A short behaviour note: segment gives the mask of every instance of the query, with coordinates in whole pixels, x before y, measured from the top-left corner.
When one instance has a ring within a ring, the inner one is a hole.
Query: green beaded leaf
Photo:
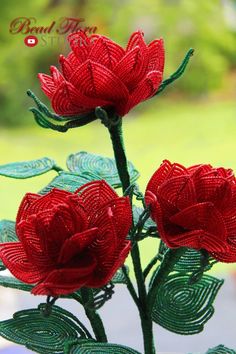
[[[193,249],[187,249],[186,251],[175,265],[174,268],[174,270],[179,272],[183,272],[187,273],[188,272],[192,272],[198,269],[199,269],[201,260],[201,254],[200,252]]]
[[[15,222],[8,220],[1,220],[0,223],[0,243],[11,242],[18,241],[15,231]],[[0,262],[0,271],[6,269],[1,260]]]
[[[217,261],[213,258],[209,256],[208,261],[208,265],[203,266],[202,263],[202,253],[199,251],[190,248],[186,248],[185,252],[174,266],[173,270],[182,273],[193,273],[201,269],[205,271],[209,270]],[[160,243],[158,255],[160,260],[162,260],[165,253],[168,249],[168,248],[163,241],[160,241]]]
[[[236,351],[232,349],[230,349],[224,346],[224,345],[220,345],[214,348],[209,349],[206,354],[236,354]]]
[[[6,220],[1,220],[0,223],[0,243],[11,242],[18,241],[18,239],[15,232],[15,223],[14,221]]]
[[[67,166],[70,171],[79,174],[86,173],[84,174],[90,173],[94,174],[100,177],[100,179],[104,179],[111,185],[116,188],[121,187],[121,184],[116,166],[115,160],[111,158],[99,156],[82,151],[77,153],[69,155],[67,162]],[[131,183],[135,182],[139,176],[139,172],[135,168],[131,162],[128,162],[128,167],[131,180]]]
[[[1,276],[0,274],[0,285],[4,287],[16,289],[24,291],[31,291],[34,285],[26,284],[15,278],[11,276]]]
[[[139,220],[140,215],[144,212],[144,209],[135,205],[134,204],[132,208],[133,210],[133,218],[134,224],[137,224]],[[143,229],[146,230],[152,227],[156,228],[157,226],[155,222],[150,218],[148,218],[145,223]]]
[[[34,286],[35,285],[29,284],[23,283],[23,282],[17,279],[12,276],[1,276],[0,274],[0,286],[2,286],[8,288],[16,289],[18,290],[30,292]],[[72,298],[73,296],[73,294],[70,294],[62,296],[64,298]],[[80,296],[80,292],[79,290],[74,293],[78,296],[79,298]],[[96,290],[97,292],[97,289],[94,289],[94,291]]]
[[[0,335],[7,340],[23,345],[32,350],[38,353],[47,354],[63,354],[65,343],[69,340],[76,340],[82,338],[86,338],[85,332],[83,330],[79,321],[72,314],[57,306],[52,306],[52,311],[49,317],[42,314],[45,304],[40,304],[38,309],[30,309],[17,312],[13,315],[13,319],[6,320],[0,322]]]
[[[19,280],[12,276],[1,276],[0,274],[0,286],[2,286],[8,288],[16,289],[18,290],[30,292],[32,290],[35,285],[29,284],[27,284]],[[61,297],[66,298],[73,298],[74,293],[78,298],[81,298],[80,291],[81,290],[77,290],[76,292],[69,294],[61,296]],[[94,296],[96,296],[100,291],[100,289],[93,289]],[[121,279],[116,278],[116,274],[114,277],[115,281],[113,282],[117,284],[119,279],[121,284]]]
[[[154,322],[172,332],[185,335],[190,335],[198,333],[202,331],[206,322],[211,318],[214,312],[213,303],[218,292],[223,283],[223,280],[219,280],[211,276],[205,275],[202,276],[201,280],[189,286],[189,276],[182,274],[172,274],[166,279],[165,283],[160,286],[157,291],[155,303],[153,307],[152,317]]]
[[[122,268],[120,268],[116,273],[112,279],[111,282],[115,284],[126,284],[127,282],[127,281],[122,270]],[[125,265],[127,273],[129,273],[129,269],[127,265],[126,267]]]
[[[3,165],[0,166],[0,175],[13,178],[19,179],[23,179],[32,177],[40,175],[45,173],[55,168],[56,168],[55,161],[49,158],[45,157],[43,158],[29,161],[17,162],[12,163]]]
[[[121,354],[140,354],[140,353],[133,349],[129,348],[125,346],[121,346],[116,344],[105,343],[91,342],[85,342],[78,345],[74,346],[70,349],[70,354]]]
[[[67,172],[62,172],[57,176],[45,187],[38,193],[43,194],[44,194],[48,193],[51,189],[56,188],[65,190],[70,192],[74,192],[77,189],[84,184],[88,183],[91,180],[89,176],[82,175],[80,176]],[[99,179],[99,178],[100,177],[96,178]]]
[[[179,272],[186,272],[184,273],[196,271],[201,267],[201,260],[202,256],[201,252],[196,250],[192,249],[189,248],[183,255],[180,259],[175,265],[174,270],[178,271]],[[217,261],[211,257],[209,257],[209,263],[208,268],[210,269],[212,265],[216,263]]]

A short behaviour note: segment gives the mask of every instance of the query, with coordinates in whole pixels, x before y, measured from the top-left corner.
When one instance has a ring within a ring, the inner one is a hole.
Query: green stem
[[[147,301],[147,296],[145,284],[142,269],[138,244],[136,242],[133,246],[131,253],[138,289],[139,301],[139,306],[137,302],[136,303],[140,314],[143,336],[145,354],[155,354],[155,349],[153,341],[153,334],[152,321],[150,313],[148,310]],[[128,169],[128,165],[124,145],[122,131],[122,121],[120,118],[116,123],[108,127],[113,147],[116,164],[118,172],[122,185],[123,192],[125,192],[130,185],[130,179]]]
[[[98,342],[107,342],[107,338],[104,327],[103,323],[99,315],[96,311],[96,310],[89,306],[93,301],[93,293],[91,289],[85,288],[81,288],[81,290],[80,290],[84,308],[86,314],[89,320],[94,333],[96,338]]]
[[[148,295],[148,307],[151,313],[155,302],[156,296],[158,289],[164,282],[176,263],[184,253],[186,250],[186,248],[180,248],[176,249],[168,249],[165,254],[161,263],[157,270],[151,285]]]
[[[53,168],[53,170],[54,170],[58,173],[62,172],[63,170],[64,172],[63,168],[62,168],[59,166],[55,165]]]
[[[116,125],[112,125],[108,128],[110,133],[110,135],[112,142],[114,154],[118,172],[122,184],[123,194],[130,185],[130,178],[128,170],[128,164],[125,152],[122,130],[122,119],[119,119]]]
[[[127,283],[127,287],[134,301],[138,308],[140,307],[140,304],[139,299],[136,292],[134,287],[131,281],[126,268],[124,265],[122,268],[123,273]]]
[[[143,272],[144,279],[146,279],[146,278],[153,267],[157,262],[159,258],[157,254],[156,257],[155,255],[146,267]]]
[[[133,263],[136,280],[137,282],[139,298],[141,303],[141,307],[139,307],[139,312],[141,320],[141,324],[143,333],[144,343],[144,350],[145,354],[155,354],[155,349],[153,337],[153,325],[150,312],[148,308],[147,295],[142,269],[139,248],[138,243],[135,243],[131,251],[131,256]]]

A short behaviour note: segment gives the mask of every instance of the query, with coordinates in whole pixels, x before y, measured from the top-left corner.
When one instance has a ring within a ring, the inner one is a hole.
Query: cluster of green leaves
[[[148,299],[153,321],[170,331],[175,333],[189,335],[198,333],[202,331],[206,322],[210,319],[214,312],[213,303],[223,281],[203,273],[215,263],[206,254],[188,249],[182,249],[179,257],[173,258],[169,249],[161,242],[157,255],[144,271],[143,276],[149,281]],[[72,314],[57,306],[53,303],[48,302],[44,304],[40,304],[38,308],[21,311],[14,314],[12,319],[0,321],[0,335],[8,340],[25,346],[39,353],[57,354],[66,353],[82,354],[101,353],[139,354],[136,350],[115,344],[97,342],[83,324]],[[14,163],[0,166],[0,175],[15,178],[28,178],[42,174],[52,170],[57,171],[57,176],[45,187],[39,193],[44,194],[56,187],[72,192],[88,181],[105,178],[110,185],[116,188],[121,187],[114,160],[84,152],[79,152],[68,157],[67,162],[68,171],[63,171],[52,159],[44,158],[32,161]],[[145,207],[142,194],[138,189],[135,184],[126,192],[142,202],[144,207],[133,206],[133,226],[129,237],[134,243],[148,236],[158,237],[155,225],[149,217],[149,211]],[[109,288],[93,290],[93,301],[89,303],[83,303],[83,292],[80,290],[65,297],[77,300],[84,306],[93,311],[102,306],[111,296],[105,296]],[[8,242],[17,241],[14,221],[0,220],[0,242]],[[0,275],[0,286],[31,292],[32,285],[25,284],[11,276]],[[127,267],[123,267],[116,274],[111,282],[112,287],[116,284],[125,284],[130,288],[130,280]],[[236,353],[234,350],[227,349],[222,345],[208,351],[207,353]],[[171,262],[176,263],[169,275],[160,282],[163,270]],[[137,179],[139,174],[133,165],[129,163],[129,171],[133,184]],[[0,262],[0,271],[5,269],[4,265]],[[154,269],[150,278],[146,276]]]

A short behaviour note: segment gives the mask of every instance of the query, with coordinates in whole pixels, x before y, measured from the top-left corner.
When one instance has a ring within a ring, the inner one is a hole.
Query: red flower
[[[152,96],[157,90],[162,80],[164,64],[164,51],[162,39],[157,39],[146,45],[142,32],[134,32],[131,36],[125,49],[105,36],[94,34],[89,37],[82,31],[69,35],[68,39],[72,50],[67,57],[60,56],[60,62],[63,74],[60,73],[56,67],[51,66],[51,76],[40,74],[38,76],[40,80],[42,89],[51,101],[54,111],[60,115],[77,115],[92,111],[96,106],[111,107],[115,108],[116,113],[123,117],[129,110],[140,102]]]
[[[236,180],[231,169],[218,168],[214,168],[210,165],[199,165],[186,168],[179,164],[172,164],[166,159],[152,177],[147,186],[145,198],[147,204],[151,206],[151,216],[158,226],[158,230],[162,239],[170,248],[185,247],[197,249],[205,249],[216,259],[223,262],[236,262]]]
[[[0,245],[0,257],[5,265],[15,277],[26,283],[38,284],[33,288],[32,293],[42,295],[58,295],[71,293],[83,286],[100,288],[109,282],[118,268],[122,266],[130,250],[130,242],[126,240],[131,224],[132,218],[131,209],[128,197],[119,197],[111,187],[104,181],[94,181],[83,186],[74,193],[56,189],[43,196],[36,194],[26,194],[20,206],[17,217],[16,230],[20,242],[4,243]]]

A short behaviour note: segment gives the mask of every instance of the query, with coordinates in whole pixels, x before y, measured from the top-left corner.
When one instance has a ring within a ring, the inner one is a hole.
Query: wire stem
[[[95,336],[98,342],[107,342],[107,338],[102,320],[96,310],[90,307],[89,304],[93,302],[93,294],[92,289],[86,288],[81,288],[81,290],[80,290],[84,308],[86,314],[89,320]]]
[[[141,320],[142,332],[143,332],[144,350],[145,354],[155,354],[155,350],[153,338],[153,334],[152,321],[151,316],[148,310],[146,286],[144,280],[141,263],[138,243],[135,243],[131,251],[131,255],[133,263],[134,269],[138,290],[138,296],[139,302],[135,301],[138,308]],[[129,188],[130,184],[130,178],[128,170],[127,158],[126,157],[123,139],[122,128],[122,120],[116,120],[116,124],[113,124],[108,127],[113,147],[114,155],[118,172],[122,185],[123,193]],[[128,285],[129,292],[131,289]],[[131,293],[132,296],[135,295]]]

